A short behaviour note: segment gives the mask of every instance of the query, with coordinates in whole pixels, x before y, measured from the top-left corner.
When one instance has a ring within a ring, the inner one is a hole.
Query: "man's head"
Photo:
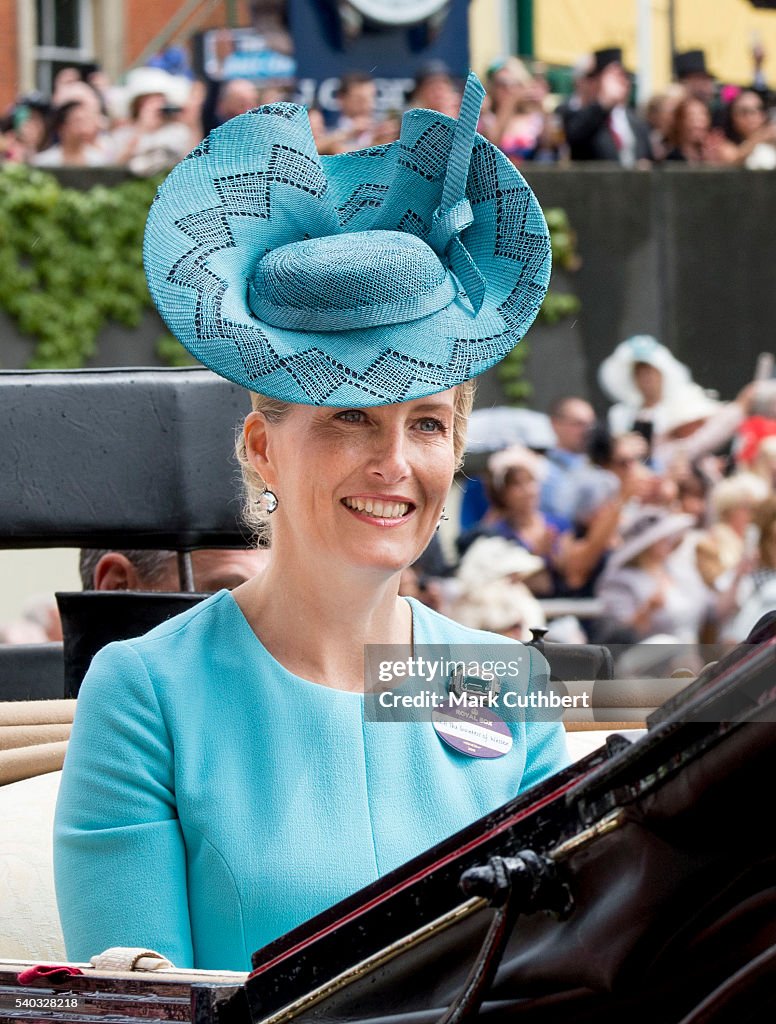
[[[114,591],[178,592],[180,588],[176,553],[171,551],[82,549],[80,556],[79,567],[83,588],[87,590]],[[269,549],[238,550],[234,549],[205,549],[192,552],[192,563],[195,591],[201,593],[214,592],[223,588],[232,589],[263,571],[269,559]]]
[[[373,118],[375,113],[376,87],[374,81],[368,74],[361,72],[352,72],[342,76],[337,94],[341,112],[345,116],[353,119],[360,118]]]
[[[715,79],[706,66],[705,54],[703,50],[690,50],[675,54],[674,60],[674,70],[677,81],[684,87],[688,95],[692,96],[707,104],[713,100],[715,92]]]
[[[257,86],[251,81],[247,79],[232,79],[223,84],[219,97],[218,104],[218,115],[222,121],[226,121],[246,112],[259,105],[259,92]]]
[[[574,453],[580,453],[585,452],[588,436],[596,421],[595,413],[591,405],[583,399],[573,396],[564,396],[555,400],[550,407],[550,415],[551,423],[557,439],[557,448]]]

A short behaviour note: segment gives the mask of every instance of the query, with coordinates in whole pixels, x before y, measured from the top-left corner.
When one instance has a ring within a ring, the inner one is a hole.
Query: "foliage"
[[[576,238],[565,211],[556,207],[543,211],[550,231],[554,267],[573,272],[579,268],[581,262],[576,249]],[[520,404],[530,397],[533,388],[525,376],[525,364],[529,351],[529,344],[524,340],[513,349],[498,367],[498,373],[505,396],[512,404]],[[568,292],[560,292],[551,287],[548,291],[537,317],[537,323],[554,324],[578,311],[580,306],[577,296]]]
[[[11,165],[0,170],[0,307],[15,320],[20,332],[37,340],[30,364],[31,368],[78,368],[94,353],[98,333],[109,320],[131,327],[139,325],[145,309],[152,306],[142,266],[142,239],[146,216],[158,182],[149,180],[130,181],[110,187],[97,186],[85,192],[62,187],[54,176],[25,166]]]

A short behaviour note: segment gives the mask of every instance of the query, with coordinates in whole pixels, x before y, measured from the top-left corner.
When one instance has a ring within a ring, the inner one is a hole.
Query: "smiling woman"
[[[58,900],[69,956],[81,960],[114,945],[154,947],[180,966],[246,969],[255,950],[493,810],[566,764],[561,724],[518,717],[501,726],[498,745],[450,746],[431,720],[386,723],[369,716],[365,659],[367,645],[398,645],[408,655],[427,645],[448,649],[509,643],[524,691],[546,682],[547,668],[538,652],[452,622],[398,593],[401,572],[414,562],[432,538],[462,452],[474,377],[506,354],[529,328],[547,287],[550,255],[547,229],[534,195],[510,163],[475,132],[483,90],[471,75],[457,122],[426,110],[406,114],[399,143],[327,159],[318,157],[304,110],[284,104],[259,108],[220,127],[171,173],[150,210],[144,257],[151,291],[170,328],[200,360],[255,393],[238,447],[252,510],[272,522],[270,563],[261,576],[216,595],[136,640],[110,645],[97,655],[82,687],[57,809],[55,863]],[[445,700],[452,680],[440,680]]]

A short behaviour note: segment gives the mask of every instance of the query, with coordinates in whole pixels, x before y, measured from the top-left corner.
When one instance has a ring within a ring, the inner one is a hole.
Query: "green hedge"
[[[35,342],[30,369],[79,368],[95,353],[99,331],[111,320],[132,328],[140,324],[144,311],[152,305],[142,266],[142,240],[146,217],[159,179],[131,180],[111,187],[97,186],[83,192],[61,186],[53,175],[23,166],[7,165],[0,172],[0,307],[15,321],[19,331]],[[563,210],[547,210],[555,264],[573,270],[577,262],[574,237]],[[526,352],[525,344],[518,346],[501,367],[505,391],[511,400],[525,399],[529,389],[521,371]],[[577,310],[578,303],[575,296],[550,290],[540,312],[540,319],[551,323]],[[164,334],[156,345],[160,361],[177,366],[191,359],[176,339]]]

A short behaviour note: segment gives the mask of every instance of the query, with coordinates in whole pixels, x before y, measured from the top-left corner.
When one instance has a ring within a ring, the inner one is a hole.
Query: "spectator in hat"
[[[137,68],[130,74],[127,89],[130,119],[128,124],[115,130],[111,136],[115,162],[120,165],[127,165],[132,172],[141,176],[149,176],[171,167],[186,155],[193,147],[197,140],[191,130],[179,120],[190,89],[189,79],[173,76],[160,68]]]
[[[546,619],[539,603],[525,583],[528,578],[545,570],[544,560],[499,536],[482,537],[474,541],[463,557],[456,574],[460,589],[459,596],[450,609],[451,617],[465,625],[475,628],[491,630],[525,642],[531,639],[531,628],[545,628]]]
[[[598,380],[602,388],[615,403],[610,407],[607,417],[610,430],[615,436],[634,430],[643,434],[649,443],[653,436],[663,432],[665,417],[678,390],[692,379],[689,369],[675,358],[669,350],[650,335],[635,335],[622,342],[599,367]]]
[[[706,584],[719,592],[730,587],[734,573],[745,559],[754,553],[746,548],[751,542],[751,530],[757,508],[770,494],[771,490],[765,481],[754,473],[742,472],[722,479],[711,490],[709,500],[710,511],[714,522],[698,539],[696,549],[698,568]]]
[[[674,73],[676,80],[685,90],[688,95],[696,98],[710,108],[715,98],[715,79],[706,66],[705,52],[700,49],[694,49],[677,53],[674,58]]]
[[[723,403],[695,383],[686,384],[677,394],[664,425],[663,433],[655,439],[652,452],[655,466],[677,479],[684,475],[691,464],[703,456],[711,454],[730,442],[740,426],[751,413],[773,401],[773,381],[757,381],[746,385],[731,402]]]
[[[652,160],[647,124],[628,107],[631,85],[631,80],[622,63],[622,51],[618,48],[607,48],[593,53],[593,66],[590,73],[592,101],[578,109],[565,108],[564,117],[564,128],[572,160],[603,160],[617,162],[626,167],[633,167]]]
[[[597,593],[602,602],[607,617],[633,630],[637,639],[641,640],[658,633],[671,635],[677,642],[692,643],[697,642],[701,625],[708,615],[711,602],[685,570],[682,563],[672,561],[671,556],[694,521],[691,515],[671,513],[659,508],[644,508],[623,531],[621,545],[610,557],[606,570],[598,582]]]

